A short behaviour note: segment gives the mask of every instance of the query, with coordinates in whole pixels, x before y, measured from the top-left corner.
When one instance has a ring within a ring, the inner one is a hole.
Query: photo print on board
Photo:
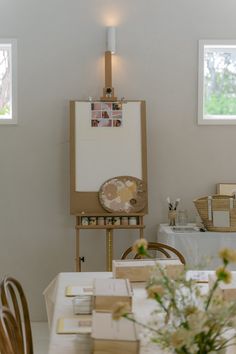
[[[92,103],[91,104],[91,127],[113,127],[118,128],[116,127],[121,127],[123,122],[122,117],[122,104],[119,102],[94,102]]]

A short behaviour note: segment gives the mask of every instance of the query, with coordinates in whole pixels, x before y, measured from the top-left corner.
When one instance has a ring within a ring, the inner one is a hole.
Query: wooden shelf
[[[146,227],[143,225],[90,225],[86,226],[82,225],[76,225],[75,229],[143,229]]]
[[[95,216],[93,217],[99,216],[97,217],[102,216],[107,217],[112,216],[110,217],[119,216],[127,217],[138,216],[144,216],[147,214],[141,213],[117,213],[111,213],[107,212],[101,213],[89,213],[83,212],[85,213],[79,213],[74,216],[84,217],[88,216]]]
[[[105,231],[106,235],[106,248],[107,268],[108,272],[112,270],[113,248],[113,234],[118,230],[138,230],[140,239],[144,237],[144,232],[145,226],[143,222],[144,213],[118,213],[98,212],[88,213],[83,212],[76,214],[76,223],[75,227],[76,231],[76,270],[80,271],[81,267],[80,263],[82,258],[79,255],[79,242],[80,234],[85,230],[89,230],[93,231],[97,230],[101,230]],[[128,224],[122,224],[122,222],[128,222]],[[115,222],[121,223],[117,226]],[[137,222],[133,226],[132,222]],[[100,225],[101,220],[104,224]],[[93,222],[97,222],[94,225]],[[110,224],[106,223],[113,222]]]

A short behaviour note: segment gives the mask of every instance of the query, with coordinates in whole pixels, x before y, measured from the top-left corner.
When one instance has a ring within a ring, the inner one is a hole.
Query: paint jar
[[[105,221],[104,223],[104,217],[98,217],[97,220],[97,225],[101,225],[100,226],[104,225]]]
[[[81,218],[81,222],[82,226],[88,226],[89,224],[89,218],[85,216]]]
[[[134,216],[130,217],[129,218],[129,225],[137,225],[137,218]]]
[[[106,225],[113,225],[113,218],[111,217],[106,217],[105,219]]]
[[[121,218],[117,216],[116,216],[114,217],[113,218],[113,225],[120,225],[121,221]]]
[[[121,218],[121,221],[122,225],[128,225],[129,223],[128,217],[125,216]]]
[[[96,225],[97,223],[97,218],[95,217],[89,217],[89,225]]]

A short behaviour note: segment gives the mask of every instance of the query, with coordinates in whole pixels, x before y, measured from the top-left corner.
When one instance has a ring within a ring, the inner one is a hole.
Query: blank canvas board
[[[89,192],[98,191],[103,183],[110,178],[117,176],[127,175],[136,177],[142,179],[142,167],[141,124],[141,102],[128,102],[123,104],[122,126],[117,128],[105,127],[95,128],[91,126],[91,102],[76,102],[75,111],[75,170],[76,174],[75,179],[75,190],[78,192]]]

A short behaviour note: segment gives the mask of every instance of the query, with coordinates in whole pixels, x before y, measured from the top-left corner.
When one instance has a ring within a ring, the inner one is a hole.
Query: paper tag
[[[213,223],[214,227],[230,227],[230,216],[229,211],[213,211]]]

